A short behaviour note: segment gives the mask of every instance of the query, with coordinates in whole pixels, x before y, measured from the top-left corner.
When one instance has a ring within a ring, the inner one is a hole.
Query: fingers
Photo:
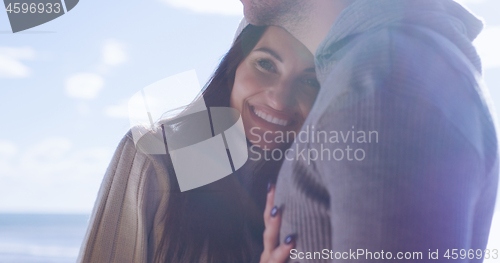
[[[280,246],[274,249],[271,254],[267,254],[267,255],[262,254],[260,263],[282,263],[287,262],[288,259],[290,255],[290,251],[295,247],[295,235],[291,235],[284,239],[286,240]]]
[[[264,213],[264,221],[266,228],[267,226],[269,221],[271,217],[271,211],[274,206],[274,199],[275,187],[273,184],[269,183],[268,186],[268,191]]]
[[[275,185],[269,184],[268,187],[268,192],[266,202],[266,207],[264,213],[265,230],[263,234],[264,252],[271,253],[278,244],[279,231],[281,220],[281,214],[278,208],[274,206]]]
[[[282,244],[274,250],[268,263],[283,263],[287,261],[290,255],[290,251],[295,247],[295,236],[291,235],[286,238],[284,243]]]
[[[269,183],[268,187],[268,191],[265,210],[263,215],[265,224],[265,229],[263,235],[263,241],[264,249],[261,255],[261,262],[267,263],[271,257],[274,250],[278,244],[279,227],[280,221],[276,221],[281,219],[278,209],[274,207],[274,198],[275,188],[273,184]]]
[[[278,246],[279,242],[279,233],[281,222],[283,209],[281,209],[274,205],[275,186],[271,184],[268,187],[268,191],[265,210],[264,213],[265,230],[263,234],[264,250],[261,256],[260,263],[281,263],[286,262],[290,254],[291,249],[295,248],[295,236],[293,235],[287,237],[282,244]]]
[[[264,232],[263,235],[264,251],[270,253],[275,249],[278,244],[279,233],[281,222],[281,216],[282,214],[280,210],[276,206],[271,209],[271,211],[269,214],[269,218]]]

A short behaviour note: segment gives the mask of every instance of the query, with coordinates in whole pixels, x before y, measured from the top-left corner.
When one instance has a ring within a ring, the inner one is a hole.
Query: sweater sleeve
[[[295,151],[303,151],[303,155],[292,161],[285,162],[278,177],[276,199],[285,206],[281,235],[297,234],[297,251],[303,252],[329,250],[333,262],[386,262],[389,257],[406,262],[429,261],[430,253],[438,251],[440,259],[431,261],[443,262],[446,251],[451,255],[453,249],[485,249],[493,212],[498,179],[498,161],[496,133],[490,115],[477,92],[478,84],[459,70],[430,44],[415,38],[411,33],[396,33],[386,30],[356,47],[337,64],[331,75],[321,87],[335,96],[319,96],[308,122],[310,135],[308,142],[297,143]],[[469,262],[459,258],[455,262]]]
[[[165,171],[158,162],[152,157],[137,151],[129,132],[121,141],[104,176],[89,222],[88,228],[82,244],[77,262],[83,263],[106,262],[149,262],[154,254],[161,232],[161,219],[165,209],[167,188],[168,183]]]
[[[495,200],[496,180],[485,171],[484,160],[474,146],[442,113],[436,106],[423,101],[412,101],[407,97],[383,91],[375,91],[371,95],[339,112],[328,112],[316,128],[320,130],[334,130],[353,133],[355,144],[350,141],[323,145],[323,150],[328,149],[333,155],[330,160],[326,159],[315,162],[315,167],[309,167],[313,176],[316,172],[328,191],[331,232],[331,247],[340,252],[353,251],[362,255],[358,258],[338,261],[363,262],[381,257],[370,253],[390,252],[392,257],[403,257],[406,252],[410,252],[409,262],[418,259],[428,259],[430,252],[440,251],[441,261],[447,249],[485,249]],[[307,149],[321,149],[321,145],[315,144]]]

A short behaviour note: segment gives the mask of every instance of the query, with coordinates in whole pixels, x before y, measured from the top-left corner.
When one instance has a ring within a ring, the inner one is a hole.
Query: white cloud
[[[84,178],[90,175],[103,174],[111,155],[110,149],[103,147],[98,147],[84,148],[79,150],[75,150],[72,143],[69,139],[62,137],[51,137],[39,142],[26,150],[22,153],[18,161],[18,176],[33,179],[39,178],[43,180],[56,177],[73,178]]]
[[[240,1],[236,0],[213,0],[209,1],[205,0],[160,0],[160,1],[169,5],[176,8],[188,9],[189,10],[198,13],[204,13],[224,15],[243,16],[243,7]]]
[[[33,146],[24,153],[20,161],[20,166],[31,175],[43,176],[52,175],[62,170],[68,169],[68,164],[70,163],[64,161],[68,153],[72,146],[72,144],[67,138],[61,138],[55,137],[53,138],[49,138]]]
[[[17,154],[18,150],[16,144],[10,141],[7,141],[4,140],[0,141],[0,177],[3,176],[9,176],[13,174],[14,173],[14,169],[12,166],[12,161],[13,157]]]
[[[0,157],[8,157],[12,156],[16,154],[18,150],[16,144],[10,141],[2,140],[0,140]]]
[[[21,62],[21,60],[29,60],[34,59],[35,55],[35,51],[31,48],[27,47],[16,48],[8,47],[0,47],[0,78],[21,78],[26,77],[30,75],[31,71],[28,67]]]
[[[96,194],[112,155],[113,150],[107,147],[90,147],[77,150],[69,139],[62,137],[51,137],[39,142],[22,151],[18,151],[14,144],[10,142],[0,142],[3,155],[0,155],[0,211],[23,212],[89,212],[95,200]],[[2,169],[2,163],[7,163],[9,170]],[[10,156],[7,160],[5,156]]]
[[[127,61],[128,57],[125,50],[125,45],[113,39],[110,39],[106,40],[102,48],[102,60],[105,65],[114,66],[121,64]]]
[[[481,57],[484,69],[488,69],[493,68],[500,67],[500,26],[495,26],[493,27],[486,27],[483,31],[474,42],[479,54]]]
[[[116,118],[129,119],[129,117],[133,119],[139,119],[143,118],[146,113],[146,109],[144,105],[143,97],[136,96],[128,100],[123,100],[118,104],[109,106],[104,109],[104,113],[107,117]],[[156,108],[162,104],[162,101],[158,99],[153,97],[148,97],[149,108]],[[164,100],[163,104],[165,104]]]
[[[104,82],[103,78],[99,75],[91,73],[79,73],[72,75],[66,79],[65,86],[65,91],[68,96],[76,98],[85,99],[91,99],[95,98],[103,87],[104,86]]]
[[[129,117],[128,109],[128,105],[126,100],[125,100],[120,103],[115,105],[113,105],[109,106],[104,109],[104,113],[107,117],[116,118],[128,119]]]
[[[128,57],[126,53],[126,49],[124,44],[114,39],[106,39],[102,47],[101,61],[95,66],[95,71],[100,74],[90,73],[76,73],[67,78],[65,82],[65,91],[68,96],[81,99],[95,99],[105,84],[102,75],[108,72],[111,67],[122,64],[128,60]],[[81,115],[87,115],[91,111],[87,105],[80,104],[77,109]]]

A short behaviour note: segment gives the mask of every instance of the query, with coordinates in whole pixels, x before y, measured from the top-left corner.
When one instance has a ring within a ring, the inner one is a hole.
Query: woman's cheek
[[[253,71],[250,71],[246,76],[245,80],[244,80],[246,87],[246,89],[245,90],[247,95],[250,95],[254,93],[259,90],[262,85],[263,84],[261,79],[262,79],[259,75],[259,74]]]

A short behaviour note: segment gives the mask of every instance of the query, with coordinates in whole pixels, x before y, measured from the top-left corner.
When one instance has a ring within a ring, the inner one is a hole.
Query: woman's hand
[[[268,187],[268,191],[266,205],[264,213],[265,230],[263,236],[264,250],[261,256],[260,263],[285,263],[289,257],[291,249],[293,249],[295,245],[295,237],[291,235],[285,238],[283,243],[278,246],[279,242],[279,233],[281,222],[282,211],[278,207],[274,206],[274,202],[275,186],[270,184]]]

